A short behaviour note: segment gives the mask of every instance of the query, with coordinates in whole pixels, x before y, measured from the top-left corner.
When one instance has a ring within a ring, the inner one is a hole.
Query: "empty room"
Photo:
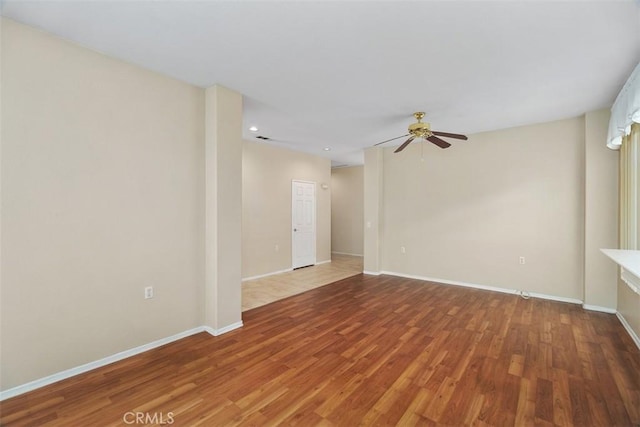
[[[138,425],[219,426],[333,425],[640,426],[640,2],[634,0],[594,1],[66,1],[3,0],[0,20],[0,426],[115,426]]]

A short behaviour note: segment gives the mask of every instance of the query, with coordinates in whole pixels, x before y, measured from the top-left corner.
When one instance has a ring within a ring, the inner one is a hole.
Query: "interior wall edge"
[[[99,368],[134,356],[156,348],[205,331],[214,337],[230,332],[243,326],[242,322],[235,323],[218,329],[214,329],[207,326],[200,326],[130,349],[75,367],[7,389],[0,391],[0,402],[43,387]]]
[[[510,294],[519,295],[524,295],[527,297],[531,297],[555,301],[582,305],[583,301],[578,299],[566,297],[533,292],[529,292],[489,285],[485,285],[466,282],[456,281],[446,279],[434,278],[416,275],[407,274],[389,271],[381,271],[380,274],[385,274],[400,277],[420,280],[437,283],[438,284],[458,286]]]
[[[253,276],[242,278],[242,282],[258,279],[271,276],[293,271],[293,268],[286,268],[288,269],[284,269]]]
[[[107,365],[136,355],[161,346],[198,333],[205,331],[205,327],[201,326],[136,347],[75,367],[68,369],[10,388],[6,390],[0,391],[0,401],[26,393],[57,382]]]
[[[617,310],[613,308],[606,307],[588,304],[584,304],[582,305],[585,310],[594,311],[612,314],[616,314]]]
[[[384,273],[378,272],[363,270],[363,274],[367,275],[378,276]]]
[[[640,351],[640,338],[635,332],[631,326],[620,312],[616,311],[616,315],[619,320],[638,348]]]

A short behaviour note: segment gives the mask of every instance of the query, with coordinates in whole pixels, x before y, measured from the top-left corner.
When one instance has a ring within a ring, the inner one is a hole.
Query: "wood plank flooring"
[[[243,328],[218,337],[203,333],[0,403],[0,421],[4,426],[25,425],[84,426],[125,425],[135,413],[150,417],[145,420],[180,426],[274,425],[327,426],[385,425],[570,426],[640,426],[640,352],[614,315],[585,311],[580,306],[498,293],[386,276],[359,275],[245,312]]]

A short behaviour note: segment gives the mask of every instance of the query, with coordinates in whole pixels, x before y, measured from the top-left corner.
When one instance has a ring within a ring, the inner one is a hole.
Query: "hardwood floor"
[[[580,306],[498,293],[385,276],[358,275],[243,313],[244,328],[216,337],[202,333],[1,403],[1,425],[38,425],[73,426],[124,425],[138,413],[175,426],[278,425],[386,425],[603,426],[640,424],[640,352],[614,315],[585,311]]]
[[[336,281],[362,273],[363,269],[363,258],[359,256],[344,255],[333,253],[331,262],[303,268],[284,273],[246,281],[242,283],[242,306],[244,311],[271,303],[275,301],[332,283]]]

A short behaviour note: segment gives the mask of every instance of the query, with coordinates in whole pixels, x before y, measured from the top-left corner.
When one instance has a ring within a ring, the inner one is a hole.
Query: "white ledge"
[[[631,250],[609,249],[601,249],[602,252],[618,264],[634,275],[640,277],[640,250]]]
[[[640,294],[640,251],[636,250],[603,249],[602,249],[601,251],[619,265],[621,266],[621,278],[636,293]]]

